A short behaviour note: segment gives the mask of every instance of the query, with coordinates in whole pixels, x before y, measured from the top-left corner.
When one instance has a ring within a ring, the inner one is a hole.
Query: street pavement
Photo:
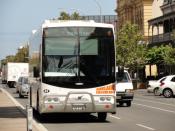
[[[26,109],[18,102],[4,89],[2,85],[0,85],[0,131],[28,131],[46,131],[44,130],[43,130],[42,126],[41,126],[34,121],[31,122],[32,126],[29,126],[31,127],[27,129],[27,116]]]
[[[117,106],[116,108],[117,112],[115,115],[109,114],[108,115],[106,122],[99,122],[96,116],[96,114],[89,115],[68,114],[70,115],[62,114],[64,115],[57,114],[49,115],[41,118],[38,114],[34,112],[34,117],[35,121],[44,126],[44,128],[48,130],[49,131],[88,131],[92,130],[101,131],[117,131],[115,130],[124,131],[159,131],[174,131],[175,129],[175,98],[171,98],[167,99],[162,96],[154,96],[154,94],[150,93],[150,94],[146,92],[147,91],[143,89],[141,90],[135,90],[134,100],[132,103],[131,107],[127,107],[125,106],[121,107]],[[9,88],[5,85],[2,85],[2,88],[8,91],[19,103],[25,107],[26,103],[28,102],[27,98],[20,99],[17,93],[15,93],[15,89],[13,88]]]

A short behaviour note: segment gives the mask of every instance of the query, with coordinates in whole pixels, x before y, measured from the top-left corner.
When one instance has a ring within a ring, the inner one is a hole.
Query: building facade
[[[133,24],[137,24],[141,32],[144,36],[147,41],[148,37],[148,21],[150,18],[151,20],[153,16],[152,13],[152,7],[154,0],[117,0],[117,7],[116,11],[118,15],[118,23],[117,21],[118,28],[119,30],[122,26],[122,25],[126,23],[127,21],[132,23]]]
[[[152,19],[148,21],[149,25],[149,46],[152,46],[166,44],[170,44],[174,46],[175,47],[175,29],[175,0],[162,0],[163,2],[161,6],[160,6],[162,13],[162,15],[158,17]]]
[[[166,13],[171,12],[166,10],[166,9],[162,11],[163,8],[168,8],[162,6],[164,2],[164,0],[117,0],[117,7],[116,11],[118,16],[118,22],[117,20],[118,29],[119,29],[128,21],[132,23],[133,24],[137,24],[147,43],[151,40],[150,36],[157,35],[157,31],[157,29],[159,33],[158,34],[163,33],[164,30],[163,27],[159,26],[159,29],[152,27],[158,24],[155,21],[155,19],[161,17],[166,11]],[[151,68],[151,72],[150,69],[147,71],[148,68],[147,67],[150,67],[150,66],[148,66],[146,67],[144,68],[146,69],[145,72],[146,76],[150,76],[150,78],[153,74],[154,76],[158,74],[160,72],[157,72],[157,67],[153,66],[151,66]],[[160,7],[161,5],[161,9]],[[153,26],[152,24],[153,22]]]

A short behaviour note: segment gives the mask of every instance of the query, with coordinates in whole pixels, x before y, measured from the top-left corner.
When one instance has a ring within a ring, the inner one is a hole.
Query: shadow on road
[[[61,123],[59,124],[64,123],[109,123],[109,121],[105,121],[103,122],[99,121],[97,117],[90,114],[70,114],[72,113],[68,114],[67,113],[63,114],[65,113],[61,114],[47,114],[39,115],[34,109],[33,113],[35,120],[39,122],[40,123],[44,123],[42,124],[49,123],[59,123],[57,124]]]
[[[11,106],[13,107],[0,107],[0,118],[25,118],[25,115],[20,112],[24,109],[20,109],[20,107],[13,106],[15,107]]]

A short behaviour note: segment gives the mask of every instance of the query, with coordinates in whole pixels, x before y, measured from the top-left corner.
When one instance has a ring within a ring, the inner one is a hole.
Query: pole
[[[27,104],[26,106],[27,114],[27,131],[32,131],[32,123],[33,115],[33,111],[30,105]]]
[[[97,0],[94,0],[94,1],[97,5],[99,7],[100,15],[100,21],[102,24],[102,13],[101,6]]]
[[[31,86],[29,90],[28,100],[28,104],[26,105],[27,117],[27,131],[32,131],[32,127],[33,113],[32,105],[31,101],[32,103],[31,96]]]

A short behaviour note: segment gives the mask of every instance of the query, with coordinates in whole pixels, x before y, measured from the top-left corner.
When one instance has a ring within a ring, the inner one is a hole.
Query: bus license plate
[[[84,111],[86,109],[86,105],[84,104],[73,104],[72,106],[72,110],[75,111]]]

